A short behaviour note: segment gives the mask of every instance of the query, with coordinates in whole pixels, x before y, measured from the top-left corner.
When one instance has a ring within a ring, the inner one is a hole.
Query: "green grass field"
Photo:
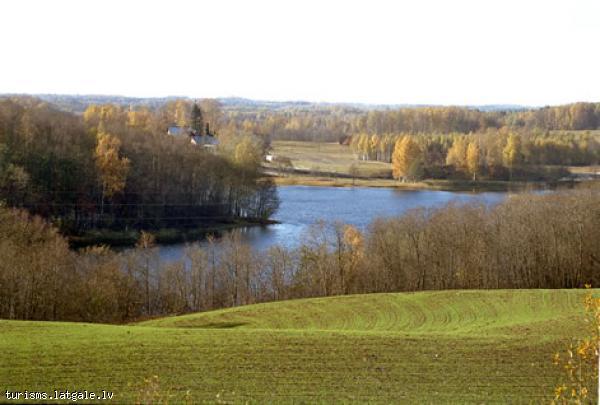
[[[584,331],[582,290],[506,290],[502,291],[455,291],[362,295],[277,302],[161,319],[123,326],[21,321],[0,321],[1,390],[31,390],[78,389],[115,391],[115,402],[132,402],[138,397],[144,378],[159,376],[161,393],[170,392],[172,403],[180,402],[187,395],[193,402],[310,403],[350,402],[400,403],[530,403],[549,402],[554,387],[561,378],[561,371],[552,364],[552,355]]]

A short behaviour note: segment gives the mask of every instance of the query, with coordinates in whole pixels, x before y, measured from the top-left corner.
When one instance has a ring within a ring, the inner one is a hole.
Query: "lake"
[[[338,221],[356,226],[360,229],[365,229],[372,220],[379,217],[397,216],[412,208],[441,206],[451,202],[463,203],[477,201],[492,204],[500,202],[507,196],[508,192],[484,192],[478,193],[420,190],[402,190],[387,188],[347,187],[281,186],[278,191],[281,202],[280,208],[273,217],[279,224],[262,227],[250,227],[241,229],[243,238],[256,249],[262,250],[276,244],[292,247],[297,244],[299,237],[312,225],[322,219],[329,222]],[[160,255],[163,260],[170,261],[180,259],[183,254],[184,244],[160,245]]]

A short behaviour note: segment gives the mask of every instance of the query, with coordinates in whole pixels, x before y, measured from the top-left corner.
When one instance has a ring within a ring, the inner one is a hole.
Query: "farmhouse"
[[[218,140],[212,132],[211,134],[208,124],[207,124],[204,131],[199,131],[195,130],[190,127],[185,127],[174,125],[168,126],[167,134],[172,136],[179,137],[189,137],[191,144],[201,146],[208,148],[214,148],[219,143]]]

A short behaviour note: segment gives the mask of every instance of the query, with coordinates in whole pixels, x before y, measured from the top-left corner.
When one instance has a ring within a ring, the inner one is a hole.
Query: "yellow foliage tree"
[[[175,121],[177,125],[181,127],[185,127],[189,126],[190,120],[189,116],[190,114],[190,106],[186,101],[182,100],[177,100],[175,106]]]
[[[458,170],[463,170],[467,169],[467,149],[468,145],[466,139],[462,137],[455,138],[450,149],[448,151],[446,159],[446,164],[453,166]]]
[[[369,155],[370,148],[370,144],[368,135],[366,134],[360,134],[359,137],[358,144],[359,158],[362,160],[367,160]]]
[[[235,146],[234,153],[234,162],[240,166],[248,168],[254,168],[261,163],[263,152],[262,147],[256,139],[248,135],[244,135]]]
[[[585,297],[586,319],[589,330],[588,336],[570,345],[564,354],[556,353],[553,360],[555,364],[565,371],[567,380],[555,387],[553,404],[571,403],[578,404],[598,402],[591,399],[595,393],[591,392],[598,382],[600,339],[600,298],[594,297],[591,292]]]
[[[392,157],[392,174],[395,179],[410,179],[418,176],[418,167],[422,160],[422,152],[416,141],[410,136],[404,136],[396,141],[395,147]]]
[[[480,164],[480,148],[476,142],[470,142],[467,148],[466,157],[466,162],[469,173],[473,175],[473,180],[476,180],[476,177],[479,172]]]
[[[364,241],[362,233],[355,227],[351,225],[345,225],[343,235],[344,242],[349,248],[353,255],[359,257],[364,254]]]
[[[369,150],[370,154],[369,159],[373,159],[378,160],[378,152],[381,139],[377,134],[373,134],[370,139]]]
[[[520,136],[515,134],[511,133],[508,138],[507,143],[503,150],[503,157],[504,165],[509,168],[510,176],[512,181],[512,174],[514,166],[519,165],[522,161],[522,144]]]
[[[86,109],[83,115],[85,123],[97,125],[100,115],[100,107],[94,104],[90,104]]]
[[[348,286],[353,284],[354,279],[357,277],[361,262],[364,257],[364,239],[362,234],[356,227],[349,225],[345,225],[343,229],[343,238],[345,261],[346,261],[345,266],[346,267],[342,283],[342,286],[344,293],[350,293]]]
[[[146,107],[137,111],[129,111],[127,114],[128,121],[127,124],[131,127],[135,127],[144,128],[148,126],[152,118],[152,114]]]
[[[111,198],[116,194],[122,192],[126,184],[126,180],[130,167],[130,163],[129,159],[119,157],[119,153],[121,144],[117,138],[100,130],[98,134],[97,144],[95,154],[96,166],[100,174],[102,186],[102,211],[105,198]]]
[[[84,120],[89,126],[96,127],[101,125],[114,124],[120,125],[127,123],[127,115],[121,107],[113,104],[96,105],[92,104],[83,113]]]

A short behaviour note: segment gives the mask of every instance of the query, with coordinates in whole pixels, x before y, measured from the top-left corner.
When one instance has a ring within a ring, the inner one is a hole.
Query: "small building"
[[[199,135],[195,134],[190,137],[190,142],[195,145],[200,145],[206,147],[214,147],[218,144],[218,140],[212,135]]]
[[[167,132],[168,135],[178,137],[189,136],[191,144],[208,148],[213,148],[217,146],[219,142],[215,135],[209,132],[208,124],[204,134],[189,127],[185,127],[174,125],[168,127]]]

